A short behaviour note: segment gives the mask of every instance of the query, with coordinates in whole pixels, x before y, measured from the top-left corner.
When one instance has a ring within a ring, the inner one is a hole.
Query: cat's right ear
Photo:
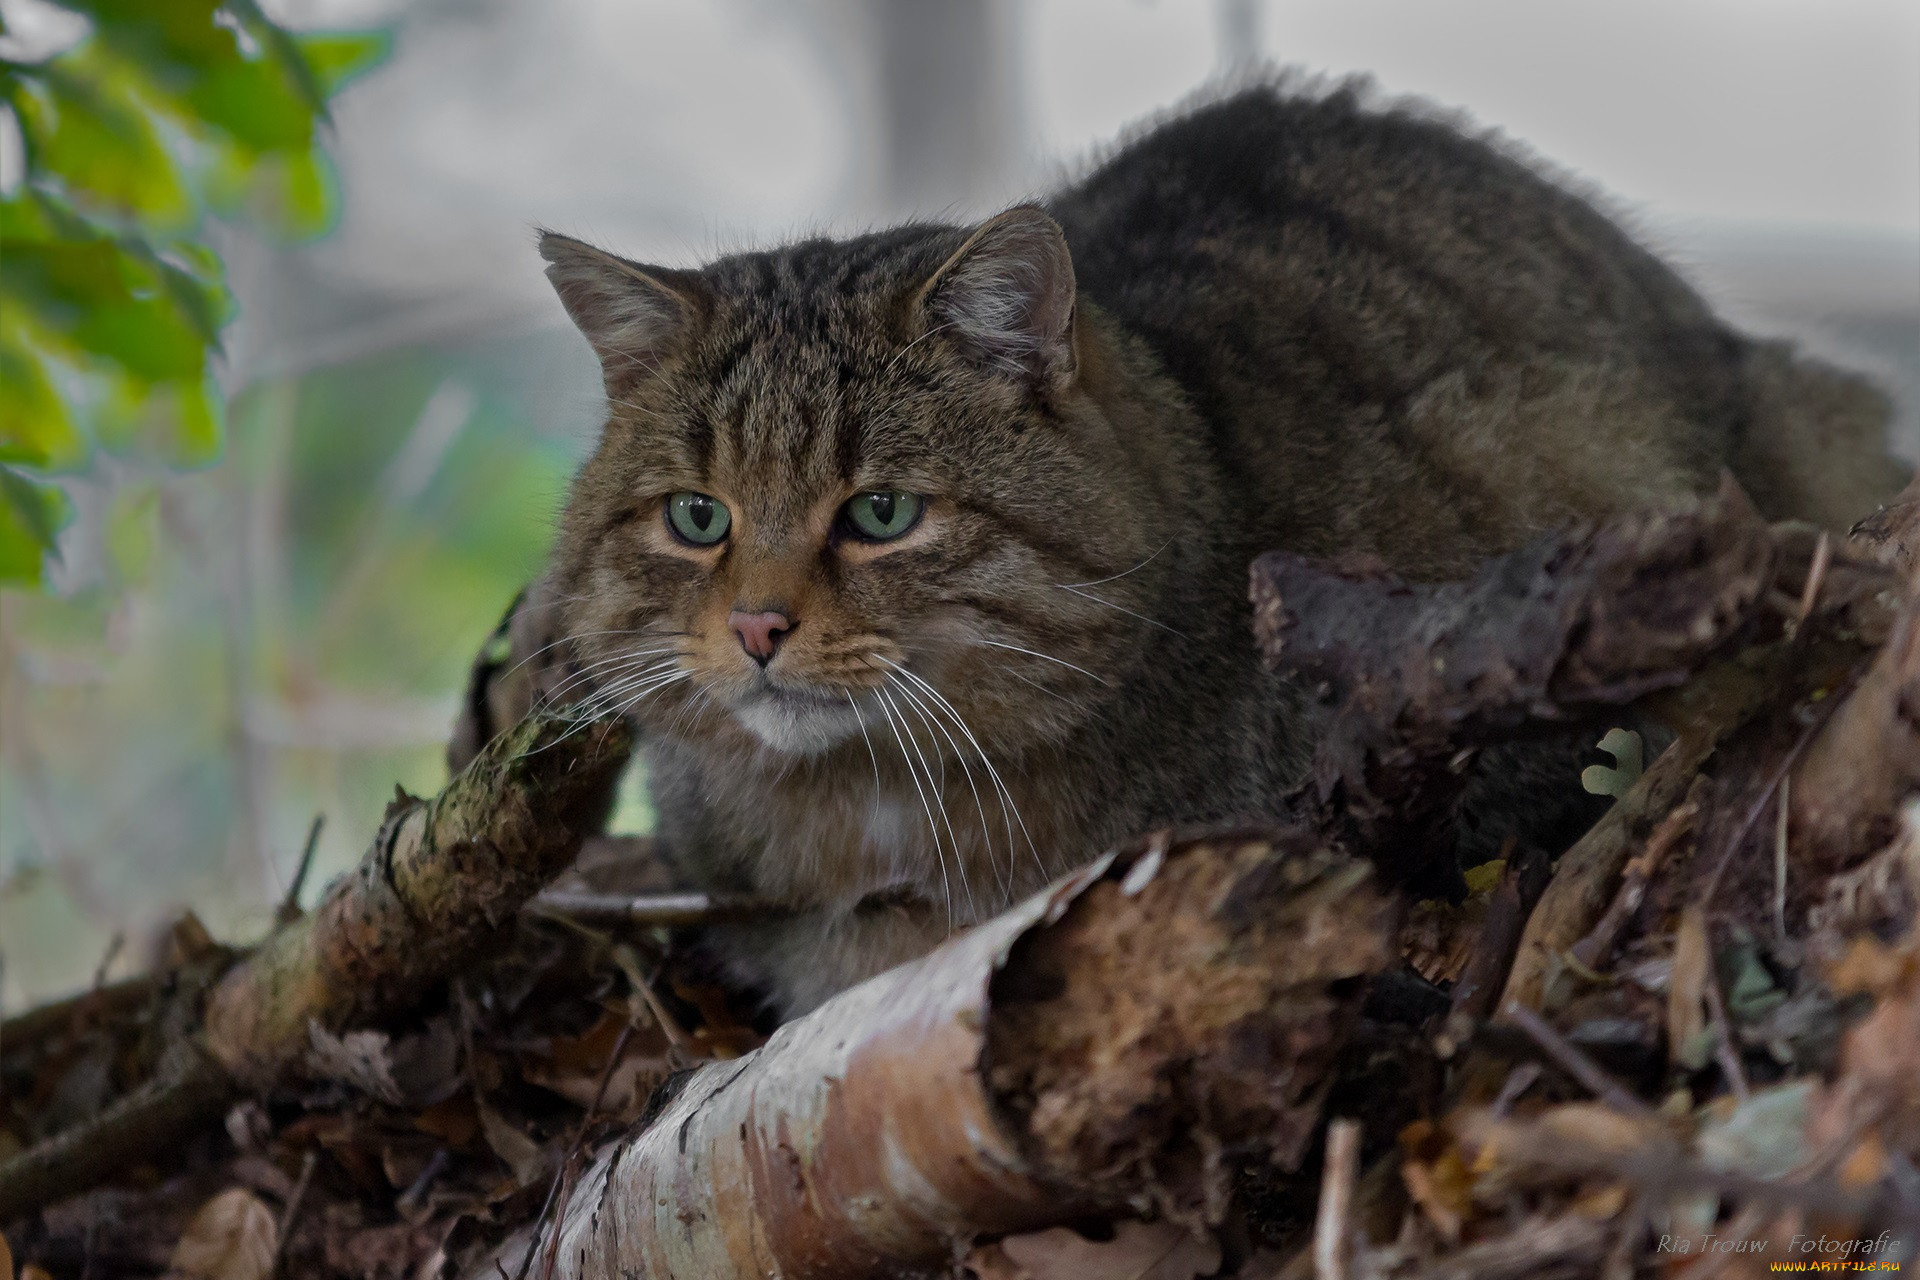
[[[702,283],[692,273],[641,266],[564,235],[542,231],[539,251],[548,264],[546,272],[567,312],[601,360],[609,393],[652,375],[661,361],[684,339],[701,314]]]

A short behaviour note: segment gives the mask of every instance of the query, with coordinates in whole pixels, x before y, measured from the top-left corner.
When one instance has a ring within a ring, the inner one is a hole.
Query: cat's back
[[[1201,373],[1223,339],[1232,347],[1288,345],[1363,384],[1350,389],[1387,400],[1478,350],[1553,348],[1590,353],[1596,344],[1633,346],[1639,354],[1714,366],[1734,341],[1690,288],[1579,195],[1554,184],[1517,157],[1432,115],[1369,105],[1357,85],[1321,94],[1270,84],[1252,88],[1169,120],[1129,144],[1051,204],[1068,237],[1082,291],[1153,342],[1177,376]]]
[[[1067,234],[1082,295],[1146,341],[1208,422],[1228,483],[1242,485],[1252,541],[1314,553],[1370,549],[1410,573],[1449,573],[1557,523],[1710,488],[1724,465],[1741,472],[1756,411],[1749,375],[1753,346],[1718,320],[1689,286],[1580,194],[1555,183],[1509,150],[1416,108],[1372,106],[1356,85],[1324,91],[1265,84],[1190,111],[1139,137],[1049,204]]]

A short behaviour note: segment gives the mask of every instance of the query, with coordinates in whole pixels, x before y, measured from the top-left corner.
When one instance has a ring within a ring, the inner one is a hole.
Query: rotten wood
[[[1290,813],[1345,849],[1385,853],[1398,873],[1443,851],[1433,846],[1465,784],[1465,754],[1479,747],[1540,737],[1560,726],[1595,724],[1634,703],[1692,741],[1663,771],[1663,779],[1685,781],[1715,743],[1765,701],[1794,659],[1777,651],[1808,652],[1810,636],[1854,662],[1888,638],[1906,593],[1899,576],[1856,549],[1835,551],[1819,530],[1797,525],[1768,526],[1729,479],[1716,497],[1689,510],[1645,512],[1548,536],[1486,564],[1467,582],[1411,583],[1372,563],[1327,564],[1284,553],[1264,554],[1251,569],[1256,638],[1269,667],[1297,675],[1326,713],[1308,780],[1290,800]],[[1568,942],[1584,933],[1612,893],[1625,850],[1617,847],[1602,859],[1590,889],[1605,896]],[[1705,675],[1712,666],[1746,668]]]
[[[1323,852],[1310,837],[1298,833],[1173,841],[1164,837],[1103,860],[918,960],[875,978],[783,1028],[759,1051],[689,1073],[646,1128],[602,1150],[575,1190],[555,1250],[555,1276],[733,1274],[854,1277],[891,1275],[949,1259],[957,1242],[1055,1223],[1072,1210],[1129,1207],[1196,1224],[1220,1220],[1237,1162],[1298,1162],[1315,1127],[1320,1093],[1360,1000],[1355,980],[1392,962],[1398,908],[1366,863]]]

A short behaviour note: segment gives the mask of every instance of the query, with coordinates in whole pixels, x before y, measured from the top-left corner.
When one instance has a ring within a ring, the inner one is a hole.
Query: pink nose
[[[767,611],[752,613],[735,610],[728,615],[728,626],[738,637],[744,651],[764,668],[774,655],[781,639],[794,626],[785,614],[777,611]]]

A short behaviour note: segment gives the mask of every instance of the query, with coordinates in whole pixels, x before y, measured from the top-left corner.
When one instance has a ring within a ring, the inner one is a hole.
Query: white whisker
[[[953,924],[951,888],[944,855],[939,844],[938,831],[933,818],[932,809],[922,788],[912,759],[908,754],[900,726],[904,723],[903,716],[896,724],[896,714],[884,689],[877,689],[875,692],[898,745],[916,791],[922,802],[942,877],[950,930]]]
[[[1165,623],[1071,586],[1055,584],[1057,588],[1067,591],[1077,597],[1096,603],[1183,638],[1190,638],[1183,632]]]
[[[981,821],[981,835],[985,844],[989,863],[1004,898],[1011,895],[1010,882],[1002,879],[995,859],[983,802],[965,756],[953,734],[940,722],[938,708],[932,708],[908,685],[896,683],[895,687],[908,699],[931,732],[936,730],[947,740],[956,759],[961,765]],[[965,862],[961,856],[956,842],[956,860],[961,870],[963,889],[967,889],[970,908],[972,904],[972,894],[967,888]],[[911,675],[906,669],[884,658],[880,659],[904,674]],[[1014,853],[1009,832],[1009,876]]]
[[[926,754],[921,751],[916,737],[908,726],[907,737],[925,773],[934,805],[947,834],[949,846],[954,856],[955,869],[959,876],[970,914],[977,914],[977,908],[972,894],[964,860],[961,856],[959,843],[944,802],[944,761],[938,751],[936,740],[933,744],[934,757],[941,760],[942,776],[940,782],[935,782],[932,765],[928,764]],[[916,709],[916,713],[926,723],[924,712]],[[893,695],[882,692],[890,703]],[[903,711],[900,722],[906,727]],[[903,686],[897,686],[902,693],[906,692]],[[930,739],[933,730],[929,727]]]
[[[1149,564],[1170,545],[1174,539],[1169,538],[1162,546],[1130,569],[1097,580],[1068,584],[1052,584],[1065,589],[1083,588],[1099,585],[1126,577]]]
[[[1015,645],[988,639],[978,639],[975,643],[1009,650],[1033,656],[1056,664],[1088,677],[1103,685],[1110,683],[1092,672],[1057,657]]]
[[[1013,821],[1018,823],[1043,880],[1047,877],[1046,867],[1012,797],[1011,793],[988,754],[968,726],[956,707],[927,680],[901,665],[881,658],[926,691],[945,710],[978,753],[994,787],[1003,811],[1003,823],[1010,814]],[[1014,847],[1011,825],[1007,826],[1010,877],[1011,876]]]
[[[627,673],[620,669],[625,665],[639,662],[645,659],[676,654],[674,647],[626,652],[606,658],[572,671],[565,681],[543,694],[549,704],[557,704],[566,693],[583,684],[591,685],[621,678]],[[597,678],[594,672],[602,672]]]

